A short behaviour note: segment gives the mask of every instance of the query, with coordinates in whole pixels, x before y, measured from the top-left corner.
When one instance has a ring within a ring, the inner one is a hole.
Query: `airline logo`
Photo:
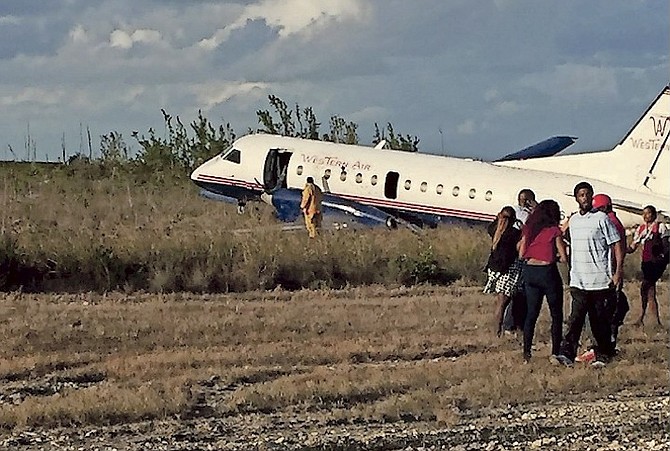
[[[656,137],[661,137],[665,136],[666,128],[667,125],[670,121],[670,117],[666,117],[660,116],[658,118],[651,116],[650,118],[652,122],[653,126],[654,133]]]

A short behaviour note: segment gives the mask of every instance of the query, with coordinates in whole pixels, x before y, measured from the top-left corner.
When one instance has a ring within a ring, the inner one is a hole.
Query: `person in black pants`
[[[601,367],[615,354],[610,334],[611,317],[608,313],[607,300],[612,298],[612,291],[621,284],[623,277],[623,264],[624,249],[619,233],[613,223],[604,212],[593,209],[593,188],[588,182],[579,182],[574,189],[574,195],[579,207],[579,212],[570,217],[568,228],[570,243],[570,290],[572,298],[571,311],[565,336],[561,346],[560,354],[556,356],[555,362],[571,366],[575,358],[585,320],[588,314],[592,332],[596,341],[594,366]],[[617,267],[612,271],[612,262],[610,253],[613,249]]]
[[[525,295],[525,291],[522,289],[513,295],[511,301],[505,311],[503,323],[503,327],[505,334],[514,334],[516,330],[523,331],[527,310],[527,303]],[[516,214],[515,228],[521,230],[529,216],[537,205],[535,193],[530,189],[526,188],[519,191],[517,198],[518,204],[514,207]]]
[[[520,244],[520,254],[525,261],[523,272],[524,289],[527,305],[527,312],[523,332],[523,356],[526,363],[530,362],[532,345],[537,320],[541,308],[543,297],[546,297],[551,316],[552,355],[554,360],[559,353],[562,336],[563,306],[563,283],[557,265],[557,259],[563,263],[567,261],[566,247],[559,227],[560,215],[560,206],[553,200],[543,200],[530,215],[522,230],[522,236]]]

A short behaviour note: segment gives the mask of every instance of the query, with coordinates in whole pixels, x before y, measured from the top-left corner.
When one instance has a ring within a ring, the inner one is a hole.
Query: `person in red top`
[[[526,363],[530,361],[533,338],[536,324],[540,311],[543,297],[546,297],[551,316],[552,358],[559,354],[562,337],[563,309],[563,283],[557,265],[557,261],[567,262],[566,246],[559,227],[560,217],[560,208],[556,201],[548,199],[541,201],[530,215],[522,230],[519,253],[525,261],[523,272],[524,287],[528,309],[524,326],[523,347],[523,358]]]
[[[657,221],[657,211],[654,206],[648,205],[643,210],[643,219],[644,223],[639,226],[634,235],[632,243],[627,249],[627,253],[632,253],[642,244],[642,251],[641,266],[643,277],[640,289],[642,308],[640,315],[635,325],[642,326],[645,313],[648,304],[657,321],[658,325],[661,325],[656,294],[656,282],[660,279],[668,264],[668,256],[670,252],[668,242],[670,232],[664,223]]]

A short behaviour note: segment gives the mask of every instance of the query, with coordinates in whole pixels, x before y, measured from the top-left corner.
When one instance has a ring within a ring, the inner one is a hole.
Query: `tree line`
[[[186,126],[178,116],[173,116],[162,109],[166,132],[162,138],[151,127],[146,134],[132,133],[132,137],[140,146],[139,150],[133,154],[122,133],[114,131],[101,135],[100,148],[100,157],[93,159],[80,153],[74,155],[66,161],[71,164],[92,163],[94,159],[103,166],[116,169],[129,168],[148,174],[188,174],[205,161],[220,153],[232,144],[237,136],[230,123],[223,124],[216,126],[199,111],[196,119]],[[347,120],[337,115],[330,116],[326,128],[317,118],[312,107],[301,108],[297,103],[292,109],[285,101],[276,96],[268,95],[270,109],[256,111],[259,126],[257,130],[247,129],[247,133],[259,132],[263,133],[348,144],[359,144],[358,124]],[[418,150],[419,138],[408,134],[397,133],[390,122],[381,127],[375,122],[372,146],[384,141],[386,148],[414,152]]]

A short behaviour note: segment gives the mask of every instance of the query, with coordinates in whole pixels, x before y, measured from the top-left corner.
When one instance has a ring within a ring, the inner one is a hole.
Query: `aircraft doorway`
[[[385,180],[385,184],[384,193],[386,198],[391,199],[397,199],[397,192],[399,177],[399,173],[391,171],[387,173]]]
[[[282,149],[270,149],[265,161],[263,175],[263,185],[266,191],[271,192],[281,188],[287,188],[287,174],[288,166],[292,153]]]

